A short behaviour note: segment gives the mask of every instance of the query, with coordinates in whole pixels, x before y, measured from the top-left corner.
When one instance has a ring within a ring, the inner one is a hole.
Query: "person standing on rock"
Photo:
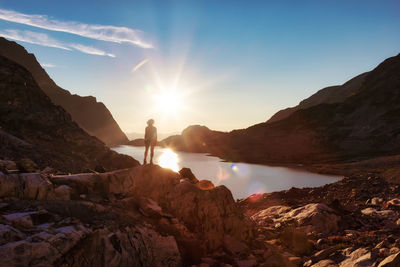
[[[143,164],[147,164],[147,156],[149,148],[150,146],[150,164],[153,164],[154,148],[157,143],[157,128],[153,126],[155,120],[151,119],[147,121],[147,125],[148,125],[145,129],[145,136],[144,141],[145,145],[144,160]]]

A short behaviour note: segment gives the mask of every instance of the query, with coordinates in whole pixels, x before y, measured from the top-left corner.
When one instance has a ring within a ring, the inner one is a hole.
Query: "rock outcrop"
[[[59,105],[65,109],[76,123],[89,134],[95,136],[109,146],[113,146],[127,143],[128,139],[114,119],[109,111],[103,103],[97,101],[95,97],[91,96],[84,97],[74,94],[56,85],[46,72],[40,65],[33,54],[28,53],[24,48],[15,42],[9,41],[4,38],[0,37],[0,55],[1,55],[25,67],[33,76],[39,86],[51,100],[54,104]]]
[[[89,135],[76,124],[62,107],[54,105],[39,87],[30,73],[23,67],[12,61],[0,56],[0,158],[17,161],[28,167],[33,168],[37,163],[39,170],[49,166],[63,172],[81,172],[86,170],[105,171],[137,166],[139,162],[128,156],[119,154],[111,150],[95,137]],[[23,160],[27,158],[31,160]]]
[[[186,266],[193,263],[201,263],[203,258],[208,258],[212,261],[229,263],[233,258],[244,261],[251,255],[250,250],[246,244],[253,237],[249,222],[243,215],[226,187],[221,186],[208,190],[201,189],[195,184],[173,172],[155,165],[147,165],[134,168],[99,174],[91,173],[55,176],[46,174],[32,173],[0,174],[0,247],[1,263],[9,265],[38,265],[45,264],[79,266],[86,265],[97,266],[101,265],[112,266]],[[229,238],[229,245],[237,243],[245,248],[230,253],[226,242]]]

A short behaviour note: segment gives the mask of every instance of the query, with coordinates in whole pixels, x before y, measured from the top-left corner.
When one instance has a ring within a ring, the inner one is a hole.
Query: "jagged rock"
[[[327,233],[338,230],[338,225],[340,218],[333,210],[324,204],[320,203],[313,203],[294,209],[284,206],[279,206],[271,207],[263,211],[258,212],[251,217],[258,224],[268,223],[272,220],[275,224],[279,223],[279,225],[286,224],[292,222],[306,232],[312,232]]]
[[[57,185],[67,185],[71,187],[76,195],[85,194],[94,194],[101,195],[105,196],[109,194],[133,194],[133,182],[137,169],[135,168],[129,169],[119,170],[111,172],[94,174],[95,173],[87,173],[71,175],[54,176],[50,178],[51,182]]]
[[[351,253],[346,259],[339,264],[339,267],[353,267],[368,266],[372,266],[373,262],[371,252],[364,248],[359,248]]]
[[[395,267],[400,266],[400,252],[391,255],[386,258],[381,262],[379,263],[378,267]]]
[[[193,183],[197,184],[199,181],[192,172],[190,168],[182,168],[179,172],[180,175],[184,178],[186,178]]]
[[[394,218],[396,213],[392,210],[379,210],[372,208],[368,207],[370,208],[366,208],[362,210],[361,209],[361,213],[369,216],[374,216],[382,218],[386,218],[386,219],[390,218]]]
[[[338,249],[335,247],[330,247],[325,249],[324,249],[317,252],[311,257],[313,263],[314,262],[318,262],[327,258],[329,258],[327,257]]]
[[[200,180],[197,184],[198,187],[203,190],[209,190],[215,188],[214,184],[211,181],[207,180]]]
[[[136,193],[150,198],[156,201],[160,206],[164,208],[186,224],[189,230],[200,234],[200,238],[204,240],[204,245],[206,249],[213,249],[223,246],[224,235],[228,234],[237,239],[242,240],[250,234],[248,225],[244,222],[244,218],[238,211],[235,205],[231,192],[224,186],[219,186],[211,190],[202,190],[192,183],[181,179],[180,175],[171,171],[163,169],[157,166],[146,165],[138,170],[133,181],[133,189]]]
[[[285,213],[292,209],[291,208],[287,206],[273,206],[266,209],[262,210],[251,216],[251,219],[259,225],[265,225],[273,223],[278,222],[280,218],[284,217]]]
[[[0,175],[0,197],[14,197],[22,199],[46,199],[53,189],[51,182],[46,178],[36,173],[25,173],[19,174]]]
[[[384,201],[383,198],[375,197],[371,199],[371,204],[374,205],[379,205],[383,204]]]
[[[141,265],[148,266],[182,266],[181,257],[175,239],[171,236],[163,236],[149,228],[141,227],[125,227],[127,228],[111,232],[109,229],[100,229],[93,232],[89,237],[82,241],[80,246],[73,249],[56,261],[57,265],[78,266],[82,266],[89,261],[92,266],[137,266]]]
[[[1,263],[5,266],[9,266],[22,265],[26,266],[31,265],[37,265],[52,264],[61,256],[66,253],[84,237],[90,232],[90,230],[81,225],[73,226],[69,226],[56,229],[54,234],[43,232],[33,235],[24,240],[10,242],[0,247],[0,253]]]
[[[392,199],[386,202],[385,205],[387,207],[396,207],[400,208],[400,198],[396,198]]]

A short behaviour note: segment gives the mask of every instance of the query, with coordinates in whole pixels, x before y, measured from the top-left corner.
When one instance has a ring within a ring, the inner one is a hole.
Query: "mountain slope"
[[[90,96],[84,97],[75,94],[73,95],[68,91],[58,86],[48,75],[38,62],[33,54],[28,53],[23,47],[16,43],[12,42],[0,37],[0,55],[1,55],[23,66],[31,72],[37,83],[40,87],[50,98],[54,103],[63,107],[67,112],[71,114],[73,120],[77,122],[79,126],[91,135],[95,136],[105,143],[109,146],[128,143],[128,139],[115,121],[110,112],[103,103],[97,102],[95,97]]]
[[[40,88],[31,74],[22,66],[0,55],[0,157],[4,159],[18,160],[22,158],[30,158],[42,168],[49,166],[65,172],[79,172],[91,169],[101,169],[110,170],[138,166],[138,162],[129,156],[121,155],[111,150],[95,137],[89,135],[76,124],[68,113],[61,107],[53,104],[50,99]]]
[[[400,154],[400,90],[400,54],[386,60],[372,71],[357,77],[348,83],[360,84],[360,79],[364,80],[359,88],[349,86],[351,93],[344,101],[329,104],[324,103],[295,111],[283,119],[273,122],[261,123],[248,128],[225,133],[208,130],[208,132],[198,131],[189,138],[184,138],[184,131],[181,136],[171,137],[167,142],[163,142],[165,146],[169,145],[180,150],[195,152],[208,152],[227,160],[260,163],[307,163],[353,161],[387,155]],[[205,143],[203,147],[199,148],[199,143]],[[337,89],[343,91],[342,87]]]
[[[289,116],[294,112],[300,109],[304,109],[324,103],[329,104],[342,102],[349,97],[355,93],[362,85],[368,72],[366,72],[355,77],[348,81],[342,85],[338,86],[332,86],[324,88],[320,90],[316,93],[306,99],[301,101],[297,106],[281,110],[274,114],[267,122],[273,122],[281,120]]]
[[[357,92],[342,103],[328,104],[322,104],[306,109],[298,110],[285,119],[272,123],[262,123],[243,130],[234,131],[229,135],[227,153],[234,151],[244,155],[249,161],[258,162],[280,161],[293,162],[315,162],[353,160],[400,153],[400,96],[400,54],[386,60],[372,71],[366,75],[364,82]]]

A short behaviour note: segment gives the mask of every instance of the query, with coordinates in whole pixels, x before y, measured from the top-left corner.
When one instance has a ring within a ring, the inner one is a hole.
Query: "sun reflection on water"
[[[165,149],[160,156],[158,160],[158,164],[162,167],[164,168],[168,168],[176,172],[180,171],[179,170],[179,165],[178,167],[179,159],[179,158],[177,154],[170,149]]]

